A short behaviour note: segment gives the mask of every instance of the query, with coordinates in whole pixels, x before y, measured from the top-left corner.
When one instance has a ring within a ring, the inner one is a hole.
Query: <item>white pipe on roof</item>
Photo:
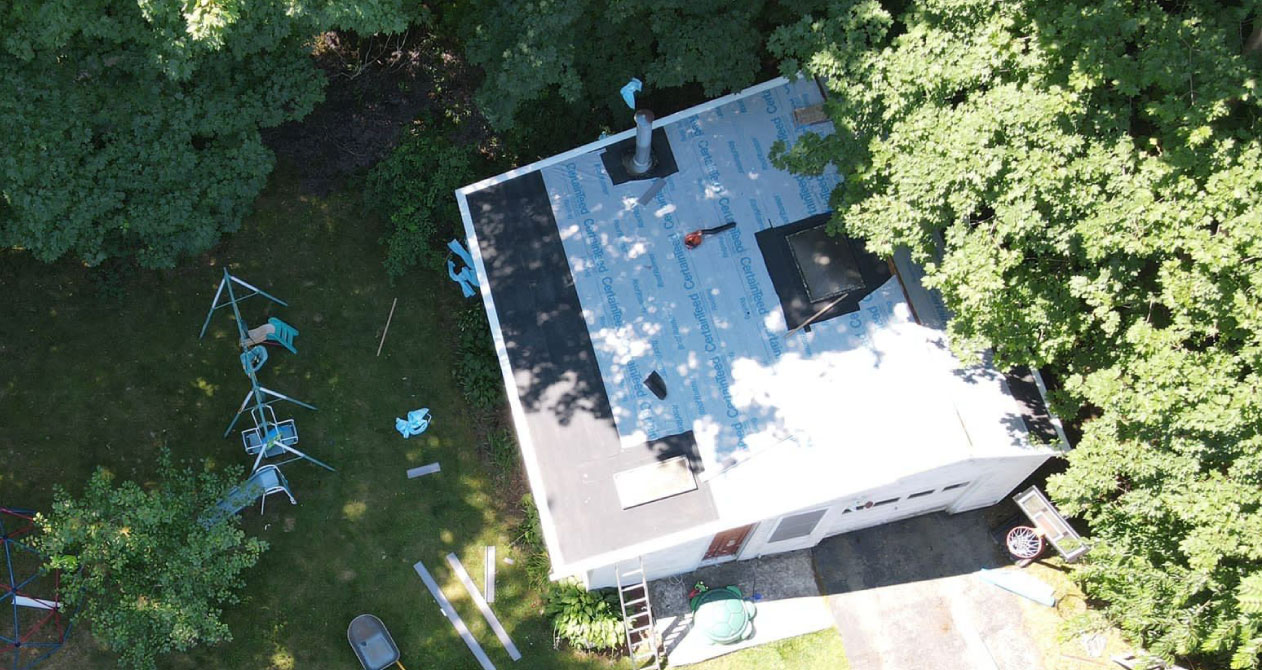
[[[651,148],[653,115],[651,111],[645,110],[636,111],[634,118],[636,126],[635,152],[628,171],[634,176],[642,175],[647,172],[652,166]]]
[[[636,134],[633,128],[602,138],[576,148],[474,183],[458,189],[457,193],[469,194],[512,179],[608,146],[632,137]],[[760,94],[766,91],[788,84],[790,80],[784,77],[777,78],[758,84],[739,92],[730,94],[655,120],[652,124],[654,128],[662,127],[744,98]],[[471,220],[465,219],[470,227]]]

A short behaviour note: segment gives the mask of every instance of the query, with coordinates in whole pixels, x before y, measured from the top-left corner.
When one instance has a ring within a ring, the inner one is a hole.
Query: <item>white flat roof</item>
[[[697,439],[707,480],[763,450],[790,445],[816,449],[823,456],[844,455],[852,470],[866,443],[895,444],[905,456],[898,469],[923,469],[927,463],[1026,446],[1024,426],[998,420],[1015,410],[1000,381],[985,390],[961,385],[940,333],[914,324],[897,279],[891,279],[861,302],[859,311],[790,334],[754,234],[825,212],[829,194],[840,181],[832,171],[816,178],[797,176],[772,167],[767,154],[776,140],[791,142],[806,132],[831,133],[830,124],[795,127],[790,110],[823,102],[814,81],[801,78],[665,126],[679,169],[646,207],[635,204],[651,182],[611,184],[599,152],[590,152],[541,169],[620,435],[627,446],[691,430]],[[731,221],[737,226],[688,251],[682,242],[685,233]],[[669,396],[659,401],[642,382],[654,369],[665,378]],[[977,424],[966,430],[965,414]]]
[[[791,143],[807,132],[830,133],[831,125],[796,126],[792,111],[822,102],[815,81],[780,79],[660,121],[679,167],[647,206],[635,204],[653,182],[611,183],[600,150],[629,136],[629,132],[462,189],[458,194],[499,351],[535,496],[549,499],[546,470],[526,419],[526,409],[512,391],[524,382],[508,351],[522,346],[504,340],[478,236],[468,198],[482,190],[537,171],[542,180],[568,267],[543,270],[570,274],[621,446],[626,449],[691,430],[702,463],[696,479],[705,483],[718,517],[704,523],[731,527],[895,481],[943,465],[971,459],[1052,453],[1031,445],[1019,406],[1002,375],[987,367],[964,370],[950,352],[941,331],[916,323],[897,276],[873,288],[853,312],[790,333],[756,234],[826,212],[829,195],[840,179],[833,173],[807,178],[772,167],[767,153],[778,139]],[[562,551],[558,528],[543,505],[540,509],[554,560],[562,564],[588,557]],[[731,221],[737,225],[690,250],[682,244],[685,233]],[[658,400],[642,382],[654,370],[666,381],[667,397]]]

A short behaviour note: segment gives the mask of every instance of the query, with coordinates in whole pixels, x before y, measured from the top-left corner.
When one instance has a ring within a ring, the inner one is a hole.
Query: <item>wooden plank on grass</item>
[[[447,559],[457,576],[470,594],[475,603],[488,623],[508,652],[511,659],[515,661],[521,659],[521,654],[512,641],[496,616],[491,609],[455,553],[448,553]]]
[[[431,575],[421,561],[414,564],[414,568],[438,603],[442,612],[446,616],[480,664],[483,670],[497,670],[477,641],[473,637],[461,618],[444,595]]]
[[[486,546],[486,552],[483,589],[485,598],[488,603],[494,603],[495,599],[495,557],[496,553],[495,546]]]
[[[407,475],[409,479],[418,477],[440,471],[440,465],[438,462],[407,470]]]
[[[397,297],[393,300],[391,309],[389,313],[387,321],[384,328],[376,355],[379,358],[392,318],[397,302]]]

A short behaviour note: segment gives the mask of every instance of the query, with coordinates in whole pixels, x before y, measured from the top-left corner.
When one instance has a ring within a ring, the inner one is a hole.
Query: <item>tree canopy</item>
[[[823,0],[796,0],[789,2],[700,0],[478,0],[460,15],[469,27],[465,40],[468,59],[486,70],[486,79],[477,98],[481,109],[491,124],[502,129],[511,126],[520,106],[555,91],[568,101],[583,101],[615,109],[622,105],[617,91],[632,76],[638,76],[653,90],[697,84],[707,96],[715,96],[753,84],[766,58],[765,35],[773,27],[823,5]]]
[[[0,245],[27,249],[43,261],[70,255],[93,265],[109,257],[133,257],[146,267],[171,267],[181,255],[203,251],[238,226],[272,169],[272,154],[260,140],[259,129],[301,118],[321,99],[324,81],[309,58],[313,36],[332,27],[367,32],[402,30],[410,17],[402,0],[365,0],[294,3],[265,0],[215,0],[192,3],[157,3],[132,0],[88,0],[72,2],[6,3],[0,6],[0,147]]]
[[[803,68],[826,79],[831,95],[826,107],[839,132],[825,138],[808,138],[781,155],[782,164],[810,173],[834,164],[845,179],[832,196],[834,230],[864,238],[875,251],[909,247],[955,315],[949,326],[955,346],[966,353],[991,348],[999,365],[1029,364],[1049,369],[1062,381],[1056,409],[1082,418],[1083,436],[1049,490],[1065,511],[1085,518],[1097,545],[1077,574],[1090,595],[1106,600],[1112,617],[1159,655],[1204,655],[1240,668],[1257,668],[1262,657],[1262,352],[1262,146],[1259,136],[1258,62],[1245,52],[1245,39],[1260,20],[1258,3],[1187,2],[919,0],[895,15],[871,0],[854,0],[776,32],[770,48],[787,58],[786,72]]]
[[[176,469],[164,453],[157,484],[147,489],[130,480],[114,486],[113,476],[101,468],[90,479],[82,496],[76,498],[58,486],[50,513],[36,517],[42,533],[36,539],[38,548],[51,558],[51,565],[63,570],[63,592],[67,603],[90,621],[93,635],[119,654],[120,667],[153,670],[159,654],[232,639],[227,626],[220,620],[221,606],[237,601],[236,591],[241,587],[241,573],[255,564],[267,543],[254,538],[247,538],[234,517],[206,528],[197,519],[223,497],[235,482],[227,475]]]

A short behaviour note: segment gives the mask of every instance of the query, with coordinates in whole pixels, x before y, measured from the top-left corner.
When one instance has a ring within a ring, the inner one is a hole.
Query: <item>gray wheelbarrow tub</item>
[[[382,621],[371,614],[363,614],[358,616],[349,624],[347,634],[348,640],[365,670],[383,670],[399,661],[400,655],[397,647]]]

